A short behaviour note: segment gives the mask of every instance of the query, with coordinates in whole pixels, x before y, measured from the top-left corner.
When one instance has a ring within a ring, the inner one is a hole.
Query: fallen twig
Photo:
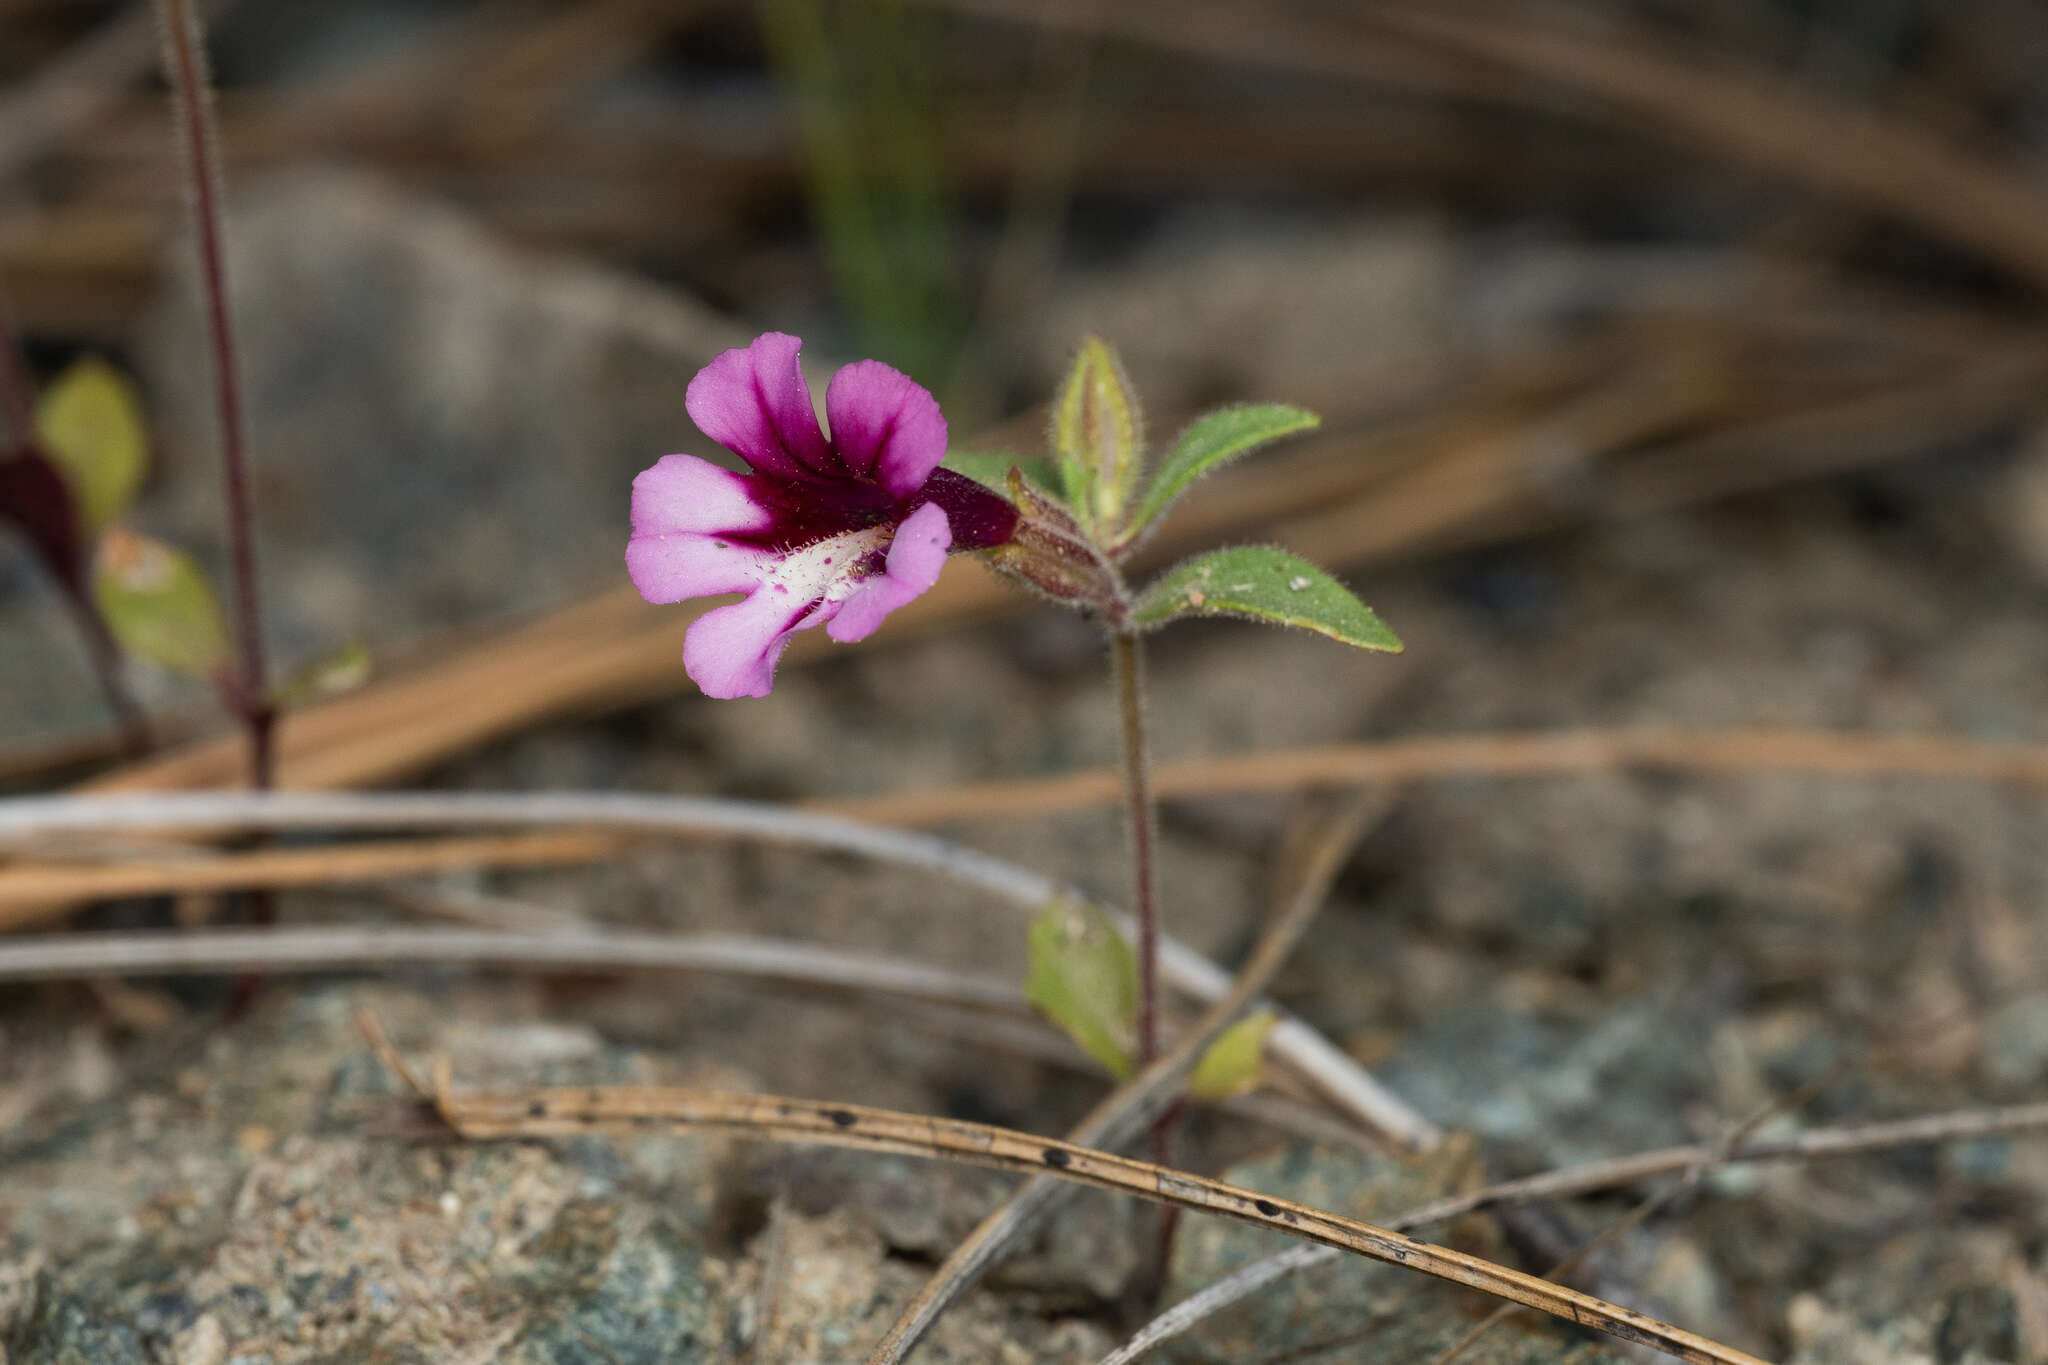
[[[1788,1138],[1742,1142],[1724,1154],[1726,1164],[1815,1159],[1902,1147],[2021,1134],[2048,1128],[2048,1102],[1997,1109],[1966,1111],[1814,1130]],[[1445,1221],[1491,1206],[1591,1193],[1698,1167],[1716,1158],[1716,1144],[1697,1144],[1587,1164],[1497,1184],[1421,1206],[1388,1220],[1387,1227],[1403,1231]],[[1251,1264],[1170,1307],[1100,1365],[1128,1365],[1153,1348],[1286,1275],[1334,1260],[1335,1253],[1324,1246],[1293,1248]]]
[[[1234,1186],[1062,1141],[982,1124],[827,1101],[655,1087],[542,1088],[501,1094],[457,1095],[444,1064],[434,1074],[431,1097],[436,1112],[454,1133],[469,1140],[575,1137],[607,1132],[643,1137],[655,1132],[722,1133],[748,1138],[832,1146],[958,1161],[1085,1184],[1171,1206],[1238,1219],[1481,1290],[1701,1365],[1765,1365],[1756,1358],[1635,1312],[1463,1253],[1417,1241],[1405,1234]]]
[[[726,934],[680,936],[576,930],[534,932],[398,927],[339,926],[333,927],[82,934],[0,940],[0,980],[66,979],[95,976],[160,977],[252,971],[309,973],[413,965],[515,965],[553,970],[687,970],[777,980],[808,986],[869,992],[1015,1016],[1031,1013],[1015,984],[991,975],[956,972],[853,949]]]
[[[589,863],[617,855],[624,843],[616,834],[566,830],[516,836],[473,836],[420,840],[376,840],[328,847],[253,850],[213,857],[184,857],[98,863],[37,862],[0,870],[0,930],[46,918],[50,905],[113,897],[346,884],[478,866],[543,866]]]
[[[1013,907],[1034,911],[1059,897],[1086,900],[1080,892],[1046,876],[930,835],[870,826],[842,818],[764,804],[710,798],[619,793],[405,793],[215,792],[142,794],[102,797],[43,797],[0,800],[0,841],[52,834],[96,831],[197,833],[247,830],[558,826],[692,837],[743,838],[847,852],[929,872],[986,891]],[[1345,1113],[1403,1146],[1427,1145],[1435,1137],[1435,1126],[1378,1084],[1336,1046],[1284,1011],[1267,1038],[1274,1055]],[[1199,999],[1214,1000],[1228,994],[1231,979],[1217,965],[1170,937],[1161,943],[1161,966],[1169,982]]]
[[[1642,769],[1742,775],[1770,772],[1840,778],[1903,777],[2048,786],[2048,745],[1986,742],[1945,735],[1871,734],[1801,730],[1741,730],[1706,734],[1663,731],[1580,730],[1520,734],[1429,736],[1379,743],[1322,746],[1163,762],[1154,778],[1162,799],[1288,791],[1321,786],[1388,785],[1461,777],[1533,778]],[[0,867],[0,907],[34,901],[275,884],[315,884],[324,880],[318,853],[225,855],[200,873],[185,859],[127,860],[116,870],[30,861]],[[1041,778],[878,796],[811,800],[802,809],[891,825],[915,827],[1047,815],[1114,804],[1121,780],[1113,770],[1101,767]],[[452,851],[424,841],[326,853],[374,856],[377,876],[399,876],[451,866]],[[476,864],[579,861],[573,845],[553,834],[504,837]],[[586,847],[590,861],[612,856],[618,841],[590,835]]]

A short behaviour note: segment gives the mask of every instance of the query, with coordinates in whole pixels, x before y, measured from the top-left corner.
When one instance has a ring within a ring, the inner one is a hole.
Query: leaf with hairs
[[[1320,417],[1304,409],[1282,404],[1249,404],[1224,408],[1197,419],[1181,434],[1153,477],[1130,525],[1134,534],[1151,524],[1192,484],[1206,474],[1266,443],[1320,426]]]
[[[1279,1018],[1272,1010],[1259,1010],[1245,1016],[1216,1037],[1198,1061],[1187,1083],[1187,1095],[1200,1100],[1221,1100],[1249,1092],[1257,1087],[1263,1075],[1263,1049],[1266,1037]]]
[[[1137,974],[1133,951],[1105,913],[1084,903],[1063,899],[1052,902],[1032,920],[1027,939],[1029,966],[1025,989],[1027,999],[1118,1079],[1128,1077],[1134,1069]]]
[[[110,528],[102,539],[93,569],[92,596],[111,634],[125,652],[177,673],[206,678],[219,677],[228,665],[228,641],[221,611],[204,571],[191,556],[171,546],[118,528]]]
[[[1329,573],[1300,557],[1273,547],[1234,547],[1198,555],[1165,572],[1145,590],[1131,616],[1139,625],[1156,626],[1186,615],[1235,616],[1310,630],[1359,648],[1398,652],[1403,644],[1376,614]]]
[[[83,531],[89,534],[121,516],[131,503],[147,468],[148,438],[140,401],[128,379],[104,360],[89,356],[70,365],[39,396],[35,416],[37,442],[45,454],[61,469],[72,489]]]

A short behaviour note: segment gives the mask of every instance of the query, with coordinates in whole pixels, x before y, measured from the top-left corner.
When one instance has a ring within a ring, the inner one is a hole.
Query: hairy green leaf
[[[113,527],[103,536],[94,566],[92,585],[93,598],[108,628],[123,651],[171,671],[206,678],[218,677],[228,665],[228,640],[221,612],[203,570],[189,555],[169,545]]]
[[[141,482],[146,467],[148,440],[139,399],[125,376],[103,360],[87,356],[68,367],[40,394],[35,415],[37,442],[70,484],[83,528],[88,534],[120,516],[127,508]]]
[[[1219,1100],[1250,1092],[1261,1080],[1263,1045],[1278,1017],[1272,1010],[1261,1010],[1249,1014],[1218,1035],[1196,1064],[1187,1084],[1187,1094],[1196,1099]]]
[[[1231,615],[1307,629],[1361,648],[1398,652],[1402,643],[1377,616],[1336,579],[1311,562],[1277,548],[1249,546],[1229,548],[1196,556],[1167,571],[1145,590],[1132,615],[1140,625],[1158,625],[1185,615]]]
[[[1253,404],[1225,408],[1200,417],[1182,433],[1150,482],[1131,524],[1133,532],[1150,524],[1200,477],[1263,444],[1319,426],[1321,420],[1308,410],[1281,404]]]
[[[1082,903],[1064,899],[1051,903],[1031,921],[1027,942],[1029,968],[1024,991],[1028,1000],[1114,1076],[1125,1078],[1134,1070],[1137,975],[1133,951],[1104,912]]]

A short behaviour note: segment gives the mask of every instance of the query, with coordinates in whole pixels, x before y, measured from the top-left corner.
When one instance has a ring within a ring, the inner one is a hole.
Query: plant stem
[[[1159,940],[1156,865],[1157,821],[1144,723],[1143,641],[1137,632],[1120,623],[1111,630],[1111,648],[1121,721],[1126,822],[1131,856],[1133,913],[1137,921],[1138,1017],[1138,1063],[1140,1070],[1153,1064],[1159,1053],[1158,944]],[[1155,1165],[1172,1166],[1172,1131],[1180,1109],[1176,1104],[1163,1111],[1150,1128],[1150,1152]],[[1164,1207],[1158,1225],[1157,1266],[1163,1283],[1177,1227],[1177,1208]]]
[[[1136,632],[1120,625],[1111,630],[1111,652],[1121,720],[1124,794],[1132,876],[1132,911],[1137,920],[1138,1014],[1137,1022],[1139,1066],[1149,1065],[1158,1055],[1158,1014],[1157,967],[1159,928],[1157,919],[1155,853],[1157,828],[1143,710],[1143,660],[1141,639]]]
[[[269,694],[261,619],[253,518],[236,353],[221,230],[221,181],[216,130],[202,34],[190,0],[156,0],[167,71],[173,91],[178,136],[185,157],[212,359],[217,418],[221,443],[227,527],[232,563],[238,661],[230,699],[248,734],[250,786],[264,790],[275,784],[274,733],[276,713]]]

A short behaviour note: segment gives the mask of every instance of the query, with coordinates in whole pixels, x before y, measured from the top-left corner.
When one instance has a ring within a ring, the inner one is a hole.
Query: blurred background
[[[1158,544],[1156,560],[1229,536],[1282,542],[1340,571],[1408,642],[1398,661],[1223,623],[1175,630],[1156,649],[1156,731],[1166,759],[1442,733],[1553,729],[1802,727],[2048,742],[2048,10],[2027,0],[1373,0],[759,0],[266,0],[208,5],[229,187],[230,260],[257,476],[267,613],[284,667],[362,639],[378,679],[285,737],[288,783],[628,787],[805,799],[920,790],[1106,764],[1115,740],[1100,648],[1084,624],[1003,594],[967,563],[866,647],[793,654],[772,700],[729,708],[696,697],[679,670],[681,617],[642,608],[619,572],[630,477],[664,452],[709,449],[682,413],[683,386],[709,357],[770,327],[802,334],[817,379],[855,356],[886,358],[941,395],[956,444],[1034,452],[1047,395],[1085,331],[1120,348],[1160,444],[1205,405],[1258,398],[1319,410],[1322,431],[1222,476]],[[1549,781],[1432,781],[1393,797],[1282,994],[1437,1122],[1475,1132],[1507,1172],[1692,1139],[1819,1078],[1813,1123],[2038,1094],[2048,1066],[2048,853],[2038,792],[1971,782],[1617,772]],[[109,355],[142,385],[154,460],[135,521],[223,565],[216,468],[179,170],[146,6],[0,0],[0,278],[39,379],[86,352]],[[2048,1360],[2041,1152],[1988,1143],[1772,1175],[1632,1242],[1612,1281],[1702,1331],[1801,1361]],[[808,1014],[712,990],[684,1001],[566,991],[473,1007],[581,1019],[609,1047],[716,1038],[748,1083],[1051,1126],[1088,1092],[882,1019],[846,1036]],[[577,872],[480,873],[464,884],[648,923],[820,935],[1010,972],[1022,949],[906,909],[904,889],[715,852],[660,851]],[[107,726],[75,635],[21,544],[0,539],[0,780],[28,790],[107,770]],[[1300,798],[1218,794],[1168,808],[1169,926],[1227,963],[1248,946],[1306,818]],[[963,839],[1120,895],[1120,835],[1100,811],[955,827]],[[219,733],[205,690],[138,668],[134,684],[174,739]],[[233,744],[205,745],[114,781],[236,781]],[[1256,1145],[1222,1133],[1211,1167]],[[348,1048],[335,1017],[301,1024]]]

